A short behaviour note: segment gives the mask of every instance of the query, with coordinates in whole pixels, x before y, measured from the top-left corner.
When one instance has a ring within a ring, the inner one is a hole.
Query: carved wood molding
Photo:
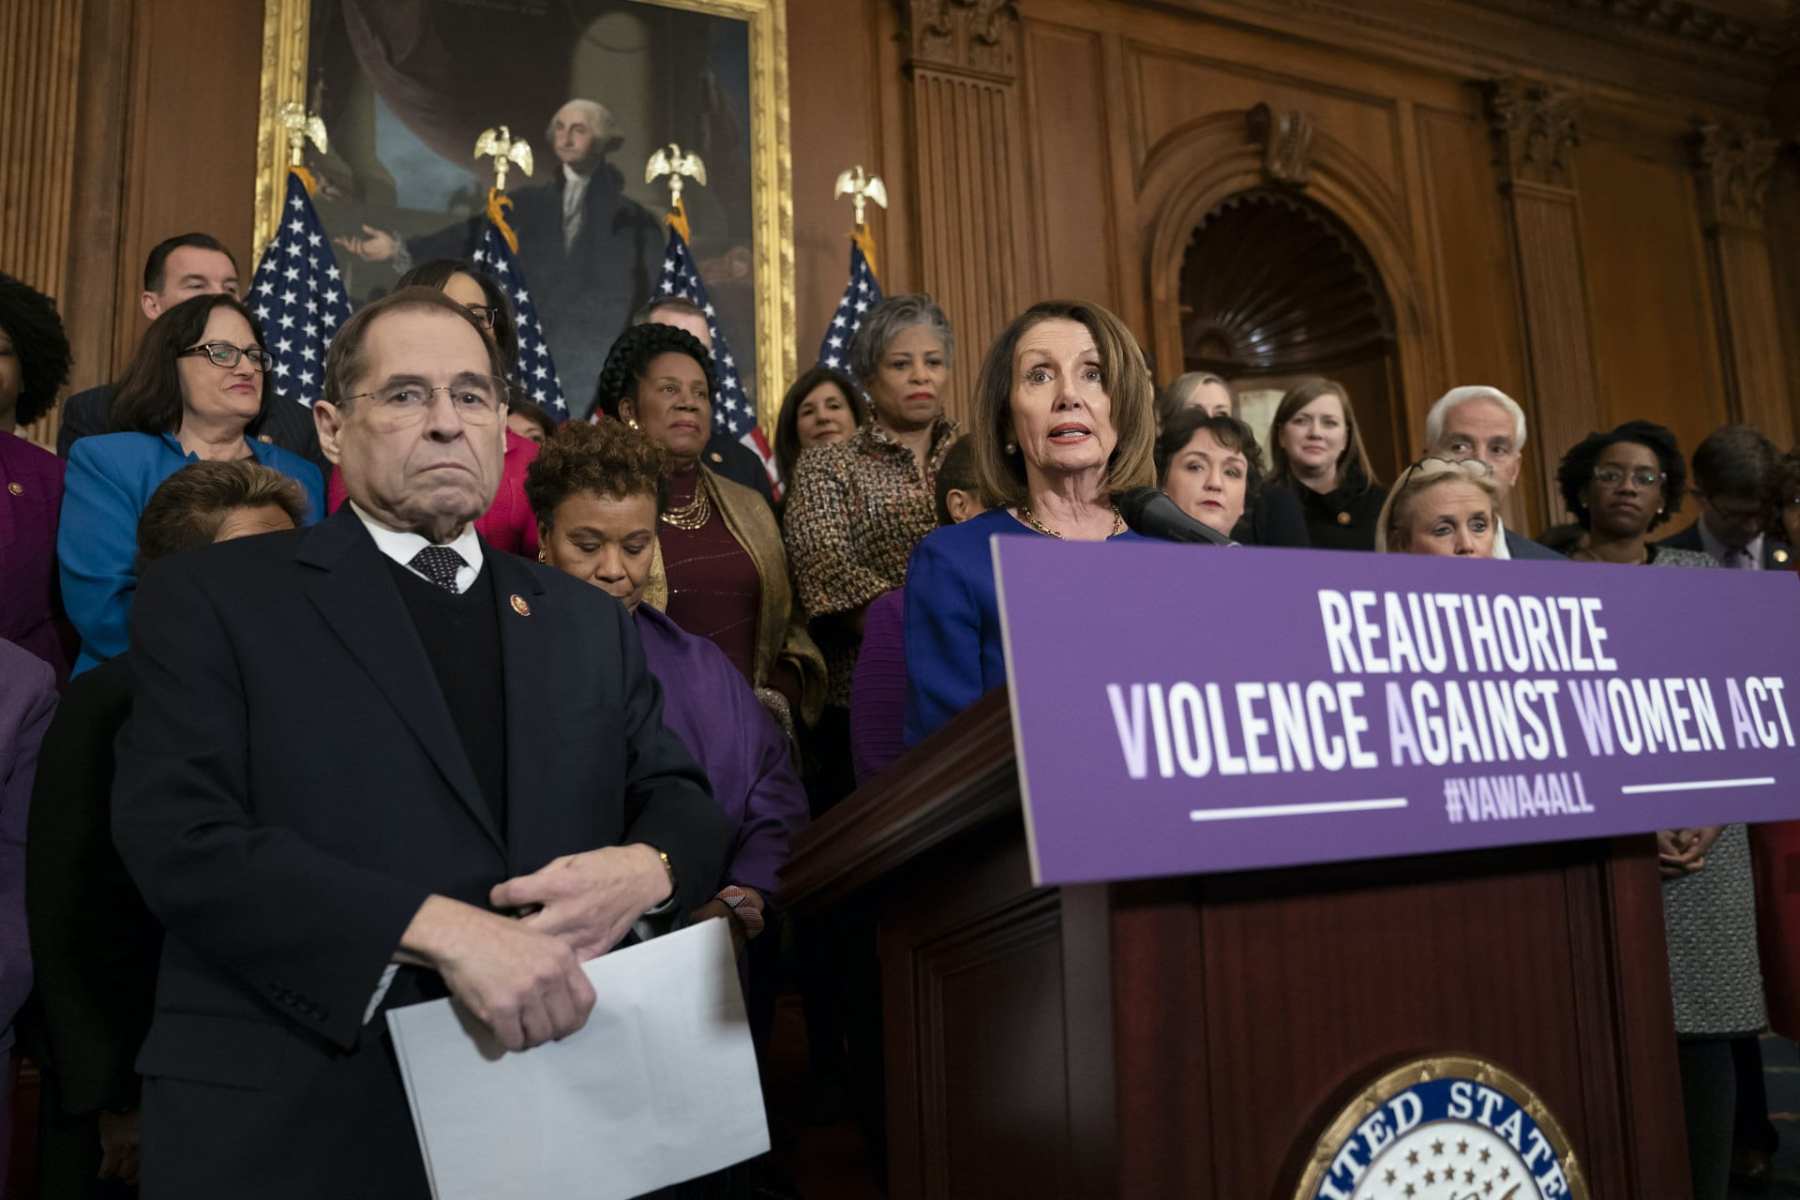
[[[1716,11],[1703,4],[1672,0],[1560,0],[1562,7],[1608,18],[1620,27],[1640,29],[1683,41],[1760,55],[1778,55],[1788,48],[1786,38],[1779,25],[1764,26]]]
[[[1756,129],[1701,120],[1693,138],[1695,168],[1699,177],[1703,219],[1709,230],[1728,225],[1759,231],[1763,227],[1769,180],[1782,145],[1781,139]]]
[[[1579,99],[1574,93],[1537,81],[1511,77],[1485,82],[1483,89],[1503,179],[1510,184],[1525,183],[1573,189],[1572,150],[1579,142]]]
[[[1271,183],[1303,188],[1309,181],[1311,166],[1311,149],[1315,125],[1309,114],[1299,110],[1274,111],[1266,102],[1247,110],[1246,119],[1251,137],[1262,147],[1264,171]]]
[[[1020,16],[1016,0],[898,0],[903,27],[909,47],[909,66],[979,74],[1011,83],[1016,81],[1020,54]]]

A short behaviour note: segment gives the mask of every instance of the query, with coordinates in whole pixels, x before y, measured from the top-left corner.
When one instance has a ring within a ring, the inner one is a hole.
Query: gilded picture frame
[[[747,51],[746,76],[749,114],[747,151],[742,165],[748,176],[748,209],[741,217],[751,230],[749,245],[732,247],[739,260],[747,249],[751,267],[750,296],[744,306],[754,312],[754,329],[727,326],[723,331],[741,360],[752,347],[755,363],[753,374],[758,423],[771,440],[780,399],[796,371],[793,207],[789,125],[785,0],[591,0],[596,4],[616,8],[672,11],[742,23]],[[279,223],[290,150],[277,115],[290,102],[313,106],[318,99],[317,70],[308,75],[316,33],[315,0],[266,0],[260,84],[254,236],[257,259]],[[558,166],[540,127],[516,130],[532,143],[539,156],[539,179]],[[644,194],[644,162],[621,158],[617,166],[647,209],[652,203]],[[720,300],[703,245],[704,221],[696,219],[694,251],[716,301]],[[652,209],[658,219],[666,210],[666,196]],[[696,196],[691,181],[684,197],[692,205]],[[515,172],[508,190],[516,192],[519,178]],[[340,265],[350,256],[338,249]]]

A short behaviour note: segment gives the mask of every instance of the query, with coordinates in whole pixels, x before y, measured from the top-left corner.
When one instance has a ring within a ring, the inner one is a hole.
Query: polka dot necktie
[[[410,561],[409,566],[431,582],[451,593],[457,593],[456,577],[459,570],[467,565],[461,556],[453,549],[443,546],[427,546],[418,552]]]

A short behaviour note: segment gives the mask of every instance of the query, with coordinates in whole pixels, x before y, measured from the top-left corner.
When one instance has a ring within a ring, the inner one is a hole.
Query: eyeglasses
[[[1659,470],[1648,468],[1636,468],[1629,471],[1613,466],[1606,466],[1595,468],[1591,476],[1594,482],[1608,486],[1617,486],[1628,477],[1635,486],[1650,488],[1659,485],[1662,479],[1662,474]]]
[[[490,330],[494,330],[498,309],[492,306],[476,304],[478,305],[464,305],[465,309],[473,316],[486,328]]]
[[[274,362],[272,355],[260,348],[254,347],[243,348],[226,342],[210,342],[195,346],[179,352],[176,357],[204,356],[217,366],[228,368],[236,366],[241,358],[248,359],[254,368],[265,373],[273,368]]]
[[[416,425],[424,419],[436,394],[445,393],[453,410],[466,426],[487,426],[498,420],[511,402],[513,385],[501,378],[483,375],[462,376],[455,384],[433,387],[419,380],[397,380],[373,391],[350,395],[346,400],[374,399],[376,407],[373,414],[381,424],[391,428],[401,428]]]
[[[1456,435],[1448,439],[1445,447],[1450,457],[1459,461],[1466,461],[1476,457],[1480,448],[1474,440],[1464,435]],[[1506,460],[1518,452],[1510,441],[1502,439],[1494,439],[1487,444],[1488,456],[1496,460]]]

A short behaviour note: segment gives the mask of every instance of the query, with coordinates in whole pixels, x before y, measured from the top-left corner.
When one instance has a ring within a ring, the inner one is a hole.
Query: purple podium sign
[[[993,538],[1018,763],[1035,882],[1051,885],[1385,857],[1800,817],[1800,637],[1800,581],[1790,574],[1149,544],[1073,544],[1034,538]]]

